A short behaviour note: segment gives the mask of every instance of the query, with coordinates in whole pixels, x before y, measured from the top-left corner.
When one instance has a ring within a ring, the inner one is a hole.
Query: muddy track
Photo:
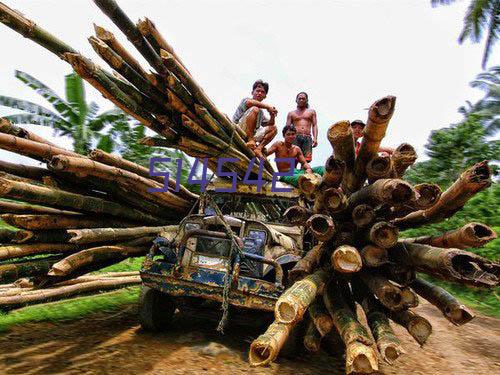
[[[69,322],[28,324],[17,327],[0,336],[0,374],[52,374],[56,373],[81,374],[261,374],[344,374],[341,351],[312,355],[304,354],[293,360],[281,359],[269,368],[250,368],[247,362],[247,350],[251,341],[262,329],[241,326],[229,327],[225,335],[220,337],[215,331],[216,322],[179,315],[170,333],[152,334],[143,332],[137,322],[137,306],[130,306],[119,312],[93,315],[83,319]],[[464,327],[456,327],[447,322],[432,306],[423,303],[417,310],[432,322],[434,331],[426,346],[422,349],[401,329],[395,328],[407,352],[394,366],[382,366],[382,374],[487,374],[500,373],[500,320],[479,316]]]

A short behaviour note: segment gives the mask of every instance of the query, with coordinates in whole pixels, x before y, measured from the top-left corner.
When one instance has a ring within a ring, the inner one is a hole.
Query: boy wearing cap
[[[261,102],[266,98],[269,88],[269,83],[258,80],[253,84],[252,91],[252,98],[244,98],[240,103],[233,116],[233,120],[245,133],[247,137],[247,145],[254,153],[258,158],[262,159],[265,157],[263,151],[265,146],[274,138],[277,133],[277,129],[275,125],[275,118],[278,112],[274,106]],[[264,116],[264,109],[271,115],[269,119]]]

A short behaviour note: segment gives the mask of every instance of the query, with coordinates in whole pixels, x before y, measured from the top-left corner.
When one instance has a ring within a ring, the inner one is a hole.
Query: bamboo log
[[[307,173],[300,175],[298,179],[298,187],[301,192],[307,197],[312,197],[313,194],[316,189],[319,185],[321,181],[321,177],[319,174],[311,173]]]
[[[366,168],[366,172],[368,179],[369,183],[372,183],[380,179],[387,179],[392,177],[393,171],[393,166],[391,158],[388,156],[376,156],[367,163]]]
[[[361,269],[362,265],[362,259],[359,253],[356,248],[348,245],[343,245],[333,250],[331,257],[331,263],[333,267],[337,272],[344,273],[353,273],[357,272]]]
[[[0,178],[0,196],[7,198],[18,199],[33,203],[40,203],[64,209],[75,210],[79,210],[103,214],[107,214],[135,221],[141,221],[152,224],[160,222],[159,220],[149,215],[134,209],[126,207],[114,202],[107,201],[103,199],[66,192],[61,190],[33,185],[25,184]]]
[[[11,242],[19,244],[38,243],[67,243],[71,237],[66,230],[57,230],[31,231],[20,230],[16,232],[16,236]]]
[[[29,178],[34,180],[41,181],[44,176],[53,174],[52,172],[46,169],[32,166],[28,166],[15,163],[11,163],[4,161],[0,161],[0,170],[4,172],[22,177]]]
[[[444,289],[422,279],[416,279],[411,283],[411,287],[422,297],[438,308],[449,321],[455,325],[459,326],[467,323],[475,317],[475,315],[471,310],[461,303],[454,297]]]
[[[359,205],[355,206],[352,212],[351,216],[354,223],[358,228],[362,228],[367,226],[372,223],[375,219],[375,213],[372,207],[368,205],[364,204]]]
[[[104,164],[132,172],[142,177],[151,179],[164,184],[164,176],[150,176],[150,170],[140,165],[127,160],[119,156],[107,153],[99,149],[91,150],[90,157],[91,159]],[[198,195],[191,192],[183,186],[179,186],[179,195],[186,199],[194,200],[198,199]],[[168,186],[173,189],[176,187],[176,181],[170,177],[168,180]]]
[[[138,73],[142,76],[146,77],[148,73],[143,69],[139,63],[125,48],[116,38],[113,33],[95,24],[94,23],[95,36],[104,42],[130,66]]]
[[[386,307],[391,310],[401,310],[404,306],[404,302],[402,298],[401,289],[387,280],[386,278],[378,274],[374,273],[368,273],[360,273],[360,276],[365,285],[375,294],[380,302]]]
[[[75,244],[45,243],[38,243],[40,244],[18,245],[0,246],[0,260],[11,259],[40,254],[63,253],[67,253],[76,251],[81,247]]]
[[[320,214],[314,214],[307,220],[306,224],[310,229],[315,238],[319,241],[323,242],[329,240],[335,234],[336,228],[333,221],[331,217],[326,215]]]
[[[416,192],[416,196],[415,205],[418,209],[426,209],[432,206],[437,203],[441,196],[442,192],[440,187],[437,184],[423,183],[422,184],[418,184],[413,187]]]
[[[293,281],[302,279],[311,273],[319,264],[321,257],[325,250],[325,247],[323,243],[320,243],[307,252],[305,256],[298,261],[295,265],[292,270],[289,271],[289,280]]]
[[[382,306],[374,298],[369,298],[365,301],[368,303],[363,303],[364,310],[365,308],[368,324],[376,341],[379,351],[386,362],[392,365],[399,357],[400,355],[405,353],[400,341],[395,334],[391,326]]]
[[[130,277],[114,278],[92,281],[59,287],[41,290],[39,289],[31,291],[27,291],[18,295],[12,296],[0,297],[0,306],[11,308],[15,306],[24,305],[32,303],[53,301],[67,298],[79,294],[103,290],[115,289],[121,287],[133,285],[142,283],[140,276],[128,276]]]
[[[18,231],[9,229],[0,228],[0,244],[10,243],[12,240],[16,238],[17,234]]]
[[[114,181],[120,186],[122,186],[138,194],[145,199],[155,202],[169,208],[173,208],[179,211],[190,209],[191,204],[183,198],[175,194],[171,191],[157,192],[153,194],[149,189],[165,189],[163,185],[157,182],[128,171],[101,163],[88,159],[80,159],[61,156],[56,156],[50,161],[49,168],[58,171],[62,171],[74,174],[79,177],[91,176],[109,181]]]
[[[315,299],[318,294],[321,294],[329,275],[324,270],[319,270],[314,273],[295,283],[280,296],[275,305],[275,314],[276,322],[288,324],[295,324],[302,319],[303,316],[309,306]]]
[[[416,277],[416,273],[414,268],[398,263],[390,262],[386,265],[384,265],[378,269],[381,273],[381,274],[390,280],[393,281],[402,286],[407,286],[411,284]]]
[[[101,9],[126,36],[127,38],[159,74],[166,74],[167,70],[163,64],[158,54],[157,54],[149,43],[142,35],[136,26],[123,11],[114,0],[94,0],[97,6]]]
[[[313,208],[313,212],[315,213],[330,212],[335,213],[340,212],[346,209],[347,205],[347,199],[345,195],[340,188],[329,188],[325,190],[320,188],[318,192],[315,193],[315,202]]]
[[[118,259],[122,260],[131,257],[135,257],[145,255],[149,249],[149,246],[136,247],[114,246],[101,246],[99,247],[91,248],[80,251],[65,258],[54,264],[48,273],[49,276],[66,276],[73,273],[77,270],[92,263],[99,263],[105,261]]]
[[[428,320],[410,310],[402,310],[400,311],[394,311],[390,312],[390,318],[395,322],[403,326],[417,342],[421,346],[423,346],[432,332],[432,326]]]
[[[70,237],[69,242],[77,244],[86,244],[98,242],[117,241],[131,240],[141,236],[156,235],[167,227],[134,227],[132,228],[105,228],[83,229],[72,229],[67,231]]]
[[[61,256],[52,256],[48,257],[19,262],[11,262],[4,264],[0,264],[0,282],[4,283],[7,282],[11,282],[20,279],[20,278],[37,276],[46,274],[50,269],[52,265],[61,259]]]
[[[410,238],[403,240],[406,242],[410,242],[445,248],[455,248],[462,249],[480,247],[497,238],[496,233],[489,227],[483,224],[477,223],[469,223],[458,229],[452,230],[436,236],[425,236],[414,238]]]
[[[276,359],[279,353],[286,341],[293,327],[292,325],[275,322],[273,322],[268,328],[265,333],[261,335],[251,343],[249,353],[249,359],[250,365],[254,367],[259,366],[266,366]]]
[[[0,148],[41,161],[49,160],[56,155],[66,155],[78,158],[84,158],[84,156],[78,154],[61,148],[42,143],[37,142],[27,139],[21,138],[8,134],[0,133]]]
[[[370,245],[365,245],[360,252],[362,260],[364,266],[369,267],[378,267],[388,263],[388,254],[387,249],[378,246]]]
[[[303,341],[304,346],[309,352],[314,353],[318,352],[320,350],[321,338],[322,337],[316,327],[313,321],[309,320],[307,324],[307,326]]]
[[[404,174],[407,169],[412,165],[413,165],[417,158],[416,150],[410,144],[404,143],[397,147],[391,157],[394,171],[395,177],[401,178]]]
[[[382,139],[384,138],[388,123],[394,113],[396,97],[392,96],[387,96],[373,103],[369,110],[367,123],[363,131],[363,137],[357,157],[355,161],[353,178],[349,185],[349,191],[356,191],[362,186],[366,178],[366,164],[377,155]]]
[[[393,221],[399,228],[404,229],[437,222],[441,221],[453,215],[462,208],[469,199],[477,193],[492,185],[490,180],[491,172],[486,161],[474,165],[462,173],[460,177],[442,194],[436,204],[425,210],[420,210],[412,213],[402,218],[398,218]]]
[[[408,287],[403,287],[401,290],[401,295],[404,307],[406,308],[410,308],[417,307],[419,304],[419,299],[417,295],[413,290]]]
[[[353,208],[361,204],[367,204],[375,207],[382,204],[389,205],[399,204],[413,200],[415,196],[415,192],[410,184],[402,180],[396,179],[380,179],[369,185],[362,188],[351,195],[348,200],[349,207]]]
[[[89,228],[116,227],[131,227],[138,225],[111,217],[79,216],[73,215],[61,215],[57,214],[45,215],[17,215],[5,214],[0,216],[5,222],[12,226],[28,230],[47,230],[66,229]]]
[[[76,51],[43,29],[38,26],[32,21],[24,17],[21,13],[10,8],[4,4],[0,2],[0,21],[10,28],[17,32],[23,36],[30,39],[60,57],[66,52],[72,52],[76,53]]]
[[[0,200],[0,213],[33,214],[40,214],[63,215],[78,216],[82,214],[76,212],[56,209],[54,208],[41,206],[8,201]]]
[[[332,156],[330,156],[327,160],[325,164],[325,172],[322,178],[321,185],[322,187],[335,188],[339,187],[343,179],[343,177],[346,171],[346,165],[344,161],[337,159]]]
[[[171,107],[165,99],[165,95],[144,76],[139,73],[131,66],[119,55],[103,41],[95,37],[91,36],[88,40],[94,50],[108,65],[136,87],[137,87],[139,95],[134,98],[136,101],[140,101],[141,103],[147,111],[157,114],[167,114]]]
[[[378,362],[376,352],[371,346],[373,343],[364,327],[358,322],[354,313],[345,301],[338,287],[330,283],[323,295],[325,305],[332,317],[333,322],[343,341],[346,346],[346,373],[371,373],[378,370]]]
[[[391,259],[406,265],[413,267],[417,270],[442,279],[479,287],[496,287],[499,283],[500,265],[494,262],[463,250],[457,249],[445,249],[421,244],[404,242],[400,243],[390,251],[389,255]]]
[[[384,248],[388,248],[392,247],[397,243],[399,232],[396,226],[386,222],[376,222],[370,229],[367,233],[367,238],[369,241],[377,246]]]
[[[333,157],[343,162],[345,166],[345,171],[342,182],[342,188],[346,193],[351,192],[349,186],[352,181],[355,161],[355,157],[354,140],[351,127],[349,121],[339,121],[328,128],[327,135],[328,139],[333,149]]]
[[[321,337],[323,337],[329,333],[332,329],[334,325],[331,317],[329,313],[324,304],[322,296],[318,296],[314,302],[309,306],[308,310],[309,316],[311,320],[314,324]]]
[[[172,148],[174,144],[170,141],[164,138],[154,137],[145,137],[141,139],[140,139],[138,143],[138,144],[143,145],[154,147]]]
[[[305,226],[308,219],[312,214],[312,212],[306,208],[301,206],[291,206],[293,207],[289,207],[284,213],[284,216],[286,220],[293,224],[301,226]]]
[[[14,125],[8,120],[4,118],[0,118],[0,133],[10,134],[10,135],[40,143],[46,144],[53,147],[59,147],[51,142],[23,128]]]

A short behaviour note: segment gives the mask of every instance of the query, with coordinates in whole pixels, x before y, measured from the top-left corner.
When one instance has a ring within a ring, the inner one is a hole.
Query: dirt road
[[[215,332],[215,324],[191,317],[179,317],[169,333],[155,335],[143,332],[139,327],[136,316],[136,306],[130,306],[122,311],[112,314],[99,314],[72,322],[30,324],[16,328],[0,336],[0,374],[52,374],[57,373],[80,374],[296,374],[344,374],[342,354],[335,355],[323,353],[314,355],[304,354],[292,361],[283,359],[267,368],[250,368],[247,362],[247,350],[252,339],[258,335],[258,330],[233,327],[222,337]],[[479,316],[464,327],[455,327],[449,323],[430,305],[423,303],[417,310],[432,322],[434,333],[424,348],[419,348],[405,332],[397,327],[396,331],[402,340],[407,352],[394,366],[382,366],[382,373],[387,374],[499,374],[500,370],[500,320]]]

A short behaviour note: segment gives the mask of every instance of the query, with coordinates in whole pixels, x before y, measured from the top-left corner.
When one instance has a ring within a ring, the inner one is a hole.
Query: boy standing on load
[[[312,149],[317,146],[317,137],[318,133],[317,122],[317,118],[315,110],[309,109],[308,96],[304,91],[297,94],[296,99],[297,109],[288,113],[286,125],[290,125],[293,124],[297,130],[297,136],[294,145],[299,146],[305,158],[309,163],[312,159]],[[311,134],[311,129],[312,131],[312,137]]]
[[[275,125],[275,118],[278,112],[274,106],[262,102],[267,96],[269,85],[261,80],[257,80],[253,85],[252,92],[252,98],[244,98],[241,102],[233,116],[233,120],[245,133],[247,137],[247,146],[251,149],[258,158],[263,159],[265,158],[263,150],[266,145],[274,138],[277,133],[277,129]],[[270,119],[265,118],[263,109],[268,111]]]

